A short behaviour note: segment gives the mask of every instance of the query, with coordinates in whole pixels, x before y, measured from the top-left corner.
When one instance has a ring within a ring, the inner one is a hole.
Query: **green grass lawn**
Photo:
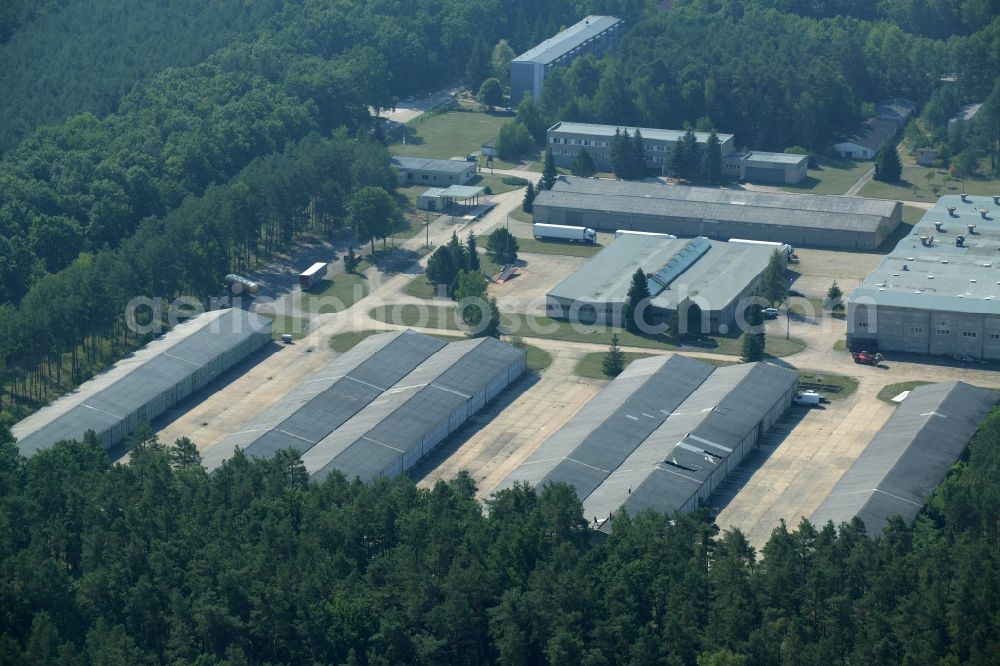
[[[872,180],[860,192],[860,196],[888,199],[920,201],[934,203],[942,196],[960,194],[963,190],[963,184],[966,193],[981,196],[990,196],[1000,191],[1000,179],[968,179],[952,178],[946,181],[947,172],[939,169],[906,164],[903,168],[902,178],[899,183],[884,183]],[[933,174],[929,180],[927,175]]]
[[[856,378],[848,376],[826,373],[820,373],[806,369],[799,369],[798,373],[801,382],[820,384],[833,387],[839,387],[839,391],[823,388],[815,389],[820,393],[824,395],[830,400],[840,400],[847,397],[856,391],[859,383]]]
[[[923,209],[904,204],[902,210],[901,223],[882,243],[877,250],[879,253],[887,253],[894,249],[900,240],[911,233],[914,225],[922,218],[926,211]]]
[[[575,372],[578,376],[595,379],[611,379],[603,371],[603,361],[607,352],[592,352],[585,355],[577,364],[575,368]],[[652,354],[633,352],[624,352],[625,361],[624,368],[636,360],[653,356]]]
[[[491,175],[487,172],[481,172],[478,176],[470,181],[467,185],[483,187],[489,187],[492,194],[499,194],[509,192],[518,189],[520,189],[524,186],[512,185],[503,182],[503,176],[497,175]]]
[[[509,213],[510,217],[519,221],[529,223],[533,223],[533,215],[524,211],[519,207],[518,207]]]
[[[699,341],[685,341],[679,347],[676,340],[666,335],[641,335],[605,326],[574,326],[567,321],[505,313],[502,317],[502,329],[509,334],[532,338],[574,341],[595,344],[609,345],[612,334],[618,333],[620,345],[659,349],[709,352],[739,356],[742,350],[741,338],[733,336],[705,336]],[[415,326],[453,330],[463,330],[457,320],[454,306],[438,306],[410,304],[402,304],[393,306],[382,306],[369,312],[370,316],[376,320],[408,326]],[[781,357],[796,353],[804,348],[802,340],[773,336],[767,336],[766,351],[770,356]]]
[[[543,240],[537,240],[533,238],[526,238],[518,237],[517,240],[520,252],[563,255],[583,257],[592,257],[605,247],[599,244],[589,245],[589,244]]]
[[[878,399],[893,405],[899,405],[891,399],[902,392],[912,390],[916,387],[933,383],[924,381],[908,381],[887,385],[881,389],[877,395]]]
[[[606,352],[592,352],[585,355],[576,365],[575,372],[578,376],[596,379],[611,379],[603,373],[603,362]],[[691,356],[689,357],[718,367],[737,364],[735,361],[726,361],[710,358]],[[644,358],[648,358],[655,355],[639,352],[625,352],[625,369],[633,361]]]
[[[390,146],[391,153],[398,155],[445,159],[463,156],[480,150],[482,144],[492,140],[496,137],[501,126],[513,118],[507,116],[493,115],[485,113],[458,111],[426,116],[421,122],[407,126],[407,136],[406,143],[396,143]]]
[[[860,161],[830,158],[825,158],[819,161],[819,169],[809,169],[805,180],[795,185],[784,185],[781,189],[791,192],[802,192],[816,194],[843,194],[862,177],[867,170],[873,167],[873,161]]]
[[[330,338],[330,345],[333,350],[339,353],[343,353],[351,349],[363,340],[371,335],[386,332],[373,330],[365,330],[353,332],[345,332]],[[552,358],[550,354],[537,346],[524,344],[514,344],[527,350],[527,366],[529,370],[538,371],[545,369],[551,364]],[[448,342],[452,342],[467,339],[463,336],[444,334],[432,334],[432,336]]]
[[[300,308],[304,311],[322,314],[337,312],[350,307],[366,295],[368,291],[367,281],[360,273],[370,266],[367,262],[362,262],[358,268],[358,273],[353,274],[343,273],[336,274],[332,280],[322,280],[316,288],[302,294]]]

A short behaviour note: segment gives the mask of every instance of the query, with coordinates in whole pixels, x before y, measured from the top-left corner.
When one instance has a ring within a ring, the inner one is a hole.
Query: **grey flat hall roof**
[[[549,128],[548,132],[560,132],[612,138],[616,131],[628,131],[630,135],[634,135],[636,130],[640,131],[643,139],[676,142],[683,138],[686,132],[682,130],[663,129],[617,125],[596,124],[562,121]],[[706,143],[711,134],[704,132],[694,132],[697,142]],[[716,134],[720,141],[724,143],[733,138],[733,134]]]
[[[397,156],[391,156],[391,164],[393,167],[410,170],[436,171],[450,173],[459,173],[463,172],[473,164],[464,160],[436,159],[419,157]]]
[[[552,189],[539,192],[534,205],[610,213],[716,220],[875,233],[884,219],[891,217],[899,206],[899,202],[843,196],[777,193],[680,186],[561,176]]]
[[[622,19],[610,16],[589,16],[514,58],[513,62],[528,62],[546,64],[552,63],[579,46],[617,24],[622,23]]]
[[[898,515],[909,523],[913,521],[936,486],[942,481],[974,435],[980,423],[996,405],[1000,395],[995,391],[955,381],[923,386],[913,389],[812,516],[812,523],[822,525],[829,521],[839,524],[860,516],[869,534],[879,534],[891,516]]]
[[[61,440],[80,439],[89,429],[99,433],[114,427],[166,391],[180,383],[221,355],[239,345],[259,331],[271,329],[271,320],[237,308],[207,312],[182,323],[70,393],[15,425],[12,430],[22,454],[28,456]]]
[[[251,457],[271,458],[280,450],[293,449],[305,453],[354,416],[432,355],[445,347],[445,342],[410,330],[370,336],[314,374],[235,433],[230,434],[204,454],[203,463],[209,471],[217,468],[240,447]]]
[[[491,338],[481,338],[450,343],[408,374],[352,418],[303,455],[303,462],[312,479],[320,482],[335,470],[342,472],[348,479],[358,478],[366,482],[373,480],[395,465],[401,459],[419,448],[424,440],[444,426],[463,406],[516,363],[522,360],[526,352]]]
[[[680,355],[636,360],[499,485],[504,489],[520,481],[537,487],[549,482],[567,482],[573,486],[584,505],[585,517],[603,520],[623,507],[634,513],[647,508],[667,512],[680,509],[696,494],[711,473],[799,380],[794,371],[761,363],[743,364],[719,368]],[[609,530],[612,525],[603,521],[602,529]]]
[[[959,195],[949,195],[940,198],[932,209],[926,212],[922,218],[851,295],[851,303],[968,313],[1000,315],[1000,263],[997,259],[1000,248],[1000,210],[991,197],[969,195],[964,203]],[[934,237],[934,244],[929,247],[922,244],[920,236]],[[964,235],[963,247],[955,246],[956,235]],[[967,224],[976,224],[975,234],[968,233]],[[986,220],[978,211],[988,210]],[[935,227],[935,222],[943,223],[940,230]],[[956,209],[949,213],[950,206]]]
[[[751,363],[716,368],[710,377],[697,388],[656,431],[652,433],[596,491],[584,500],[585,516],[604,516],[622,509],[634,514],[648,509],[663,513],[680,510],[695,497],[716,469],[727,464],[726,460],[733,451],[758,425],[765,416],[798,383],[798,374],[792,370],[763,363]],[[606,522],[600,528],[609,532],[613,524]]]
[[[778,163],[787,164],[799,164],[809,159],[807,155],[757,151],[753,151],[744,156],[744,160],[748,162]]]
[[[587,497],[638,446],[712,373],[712,365],[679,355],[659,357],[636,360],[620,375],[552,436],[502,483],[500,487],[509,487],[518,481],[540,486],[549,481],[565,481],[573,485],[581,498]]]
[[[548,296],[575,301],[597,303],[625,303],[635,268],[641,268],[647,274],[656,273],[673,257],[691,243],[692,239],[674,239],[625,234],[618,238],[548,292]],[[714,308],[724,307],[739,295],[744,288],[766,268],[774,248],[751,244],[733,244],[701,238],[710,248],[690,265],[665,289],[656,293],[657,284],[650,280],[650,288],[654,295],[653,305],[667,309],[677,307],[679,298],[702,298]]]
[[[462,341],[448,344],[434,337],[408,330],[370,336],[337,358],[236,432],[205,453],[202,461],[208,470],[216,469],[240,447],[251,457],[271,458],[280,450],[297,449],[308,473],[315,481],[321,481],[336,469],[351,479],[358,477],[367,482],[380,475],[454,414],[461,406],[525,355],[525,351],[489,338]]]

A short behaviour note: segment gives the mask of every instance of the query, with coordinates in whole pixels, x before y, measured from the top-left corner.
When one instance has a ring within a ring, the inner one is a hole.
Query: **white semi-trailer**
[[[596,243],[596,231],[590,228],[540,223],[533,223],[533,234],[535,239],[564,240],[569,241],[582,242],[592,244]]]
[[[308,269],[299,275],[299,283],[302,289],[306,290],[311,288],[317,284],[325,278],[327,271],[327,264],[323,262],[316,262]]]

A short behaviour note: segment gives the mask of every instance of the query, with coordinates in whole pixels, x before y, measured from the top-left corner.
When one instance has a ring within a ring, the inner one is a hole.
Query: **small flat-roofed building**
[[[724,240],[734,238],[780,242],[796,246],[809,246],[842,249],[876,249],[900,223],[902,207],[898,202],[842,196],[781,193],[678,186],[561,176],[551,190],[541,191],[534,200],[534,222],[586,227],[601,231],[631,230],[673,234],[682,237],[702,236]]]
[[[933,165],[937,158],[937,152],[935,148],[931,147],[920,147],[915,150],[915,160],[918,165],[929,167]]]
[[[612,517],[623,509],[632,514],[648,509],[664,512],[697,510],[792,403],[799,377],[791,370],[759,362],[718,368],[690,358],[676,355],[637,360],[554,434],[499,486],[504,489],[519,481],[537,487],[554,482],[570,483],[583,503],[584,514],[594,527],[608,533],[613,525]]]
[[[589,54],[599,57],[605,53],[607,49],[618,41],[624,28],[624,20],[611,16],[589,16],[513,59],[511,63],[511,105],[516,107],[526,93],[530,93],[536,100],[540,99],[546,74],[556,67],[567,67],[579,57]]]
[[[621,326],[631,280],[636,269],[641,268],[647,275],[651,296],[650,311],[646,313],[647,321],[665,321],[676,313],[678,324],[686,332],[727,332],[733,329],[733,322],[751,302],[774,250],[771,246],[713,241],[706,238],[680,239],[624,234],[547,293],[548,316],[585,322],[599,322]]]
[[[28,457],[62,440],[81,440],[88,430],[93,430],[103,446],[110,448],[120,443],[142,423],[150,422],[271,341],[272,320],[235,307],[204,313],[182,323],[65,396],[16,424],[12,430],[22,454]]]
[[[879,350],[950,356],[956,354],[982,359],[1000,359],[1000,263],[997,259],[1000,248],[1000,197],[950,195],[941,198],[851,294],[847,306],[847,325],[848,343],[853,346],[877,346]]]
[[[886,526],[890,517],[899,515],[909,524],[914,520],[935,488],[945,477],[966,448],[981,422],[997,404],[1000,395],[994,390],[976,387],[962,382],[954,381],[917,387],[911,391],[814,513],[810,520],[819,527],[830,521],[837,525],[860,517],[869,534],[876,535]]]
[[[757,151],[752,151],[747,153],[723,159],[723,168],[727,175],[731,175],[726,168],[730,162],[736,165],[739,178],[748,182],[761,184],[776,185],[797,184],[807,177],[808,158],[806,155]]]
[[[455,185],[445,188],[430,188],[417,197],[417,208],[429,211],[443,212],[455,205],[467,205],[476,206],[485,188],[481,187],[461,185]]]
[[[390,165],[396,170],[400,186],[421,185],[446,188],[452,185],[464,185],[477,175],[477,163],[464,160],[434,159],[418,157],[392,156]]]
[[[380,476],[392,477],[406,471],[526,370],[526,352],[488,337],[447,344],[435,338],[408,330],[370,336],[302,383],[276,403],[204,454],[203,461],[209,471],[218,468],[240,448],[250,457],[271,458],[280,450],[294,449],[299,452],[311,479],[321,481],[334,471],[368,482]]]

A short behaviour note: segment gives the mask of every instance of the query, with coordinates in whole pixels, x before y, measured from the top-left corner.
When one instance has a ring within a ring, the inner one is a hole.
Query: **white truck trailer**
[[[316,262],[308,269],[299,275],[299,283],[303,290],[308,290],[317,284],[325,278],[327,271],[327,264],[323,262]]]
[[[533,223],[533,234],[535,239],[561,240],[575,242],[582,242],[592,244],[596,243],[596,231],[590,228],[540,223]]]

